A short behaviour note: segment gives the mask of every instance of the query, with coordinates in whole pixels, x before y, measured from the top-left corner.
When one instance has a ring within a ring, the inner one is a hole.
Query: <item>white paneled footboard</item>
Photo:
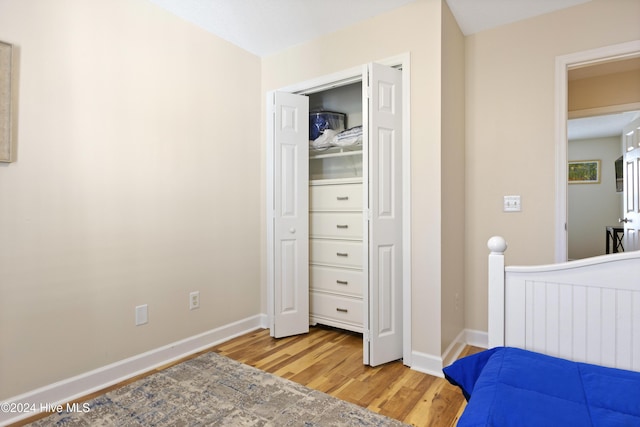
[[[504,253],[507,244],[501,237],[492,237],[489,242],[489,346],[513,346],[568,359],[624,369],[640,371],[640,251],[614,254],[557,264],[537,266],[504,267]]]

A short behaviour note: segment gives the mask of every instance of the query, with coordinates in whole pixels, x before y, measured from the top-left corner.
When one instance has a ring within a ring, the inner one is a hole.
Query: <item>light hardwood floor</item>
[[[214,347],[212,350],[236,360],[320,391],[414,426],[455,426],[466,404],[464,398],[458,388],[451,385],[444,379],[417,372],[403,365],[401,361],[393,362],[375,368],[363,365],[362,335],[324,327],[312,327],[309,334],[286,338],[275,339],[269,336],[269,330],[258,330]],[[467,346],[460,357],[478,352],[481,348]]]
[[[213,351],[233,359],[285,378],[411,425],[441,427],[455,426],[466,404],[460,391],[443,379],[414,371],[403,365],[401,361],[393,362],[375,368],[363,365],[362,335],[326,327],[312,327],[309,334],[279,339],[270,338],[268,329],[257,330],[198,353],[132,378],[81,398],[74,402],[83,402],[209,351]],[[24,426],[48,414],[40,414],[10,425],[16,427]],[[478,352],[481,348],[467,346],[460,357]]]

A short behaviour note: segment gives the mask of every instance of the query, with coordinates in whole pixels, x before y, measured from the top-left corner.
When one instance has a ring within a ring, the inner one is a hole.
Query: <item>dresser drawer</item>
[[[340,210],[348,211],[363,210],[363,189],[362,184],[355,184],[342,184],[320,185],[314,185],[310,186],[309,203],[311,211]]]
[[[325,264],[332,265],[358,268],[362,268],[363,252],[363,247],[362,242],[336,240],[310,239],[310,243],[309,258],[311,263]]]
[[[322,324],[321,318],[362,326],[363,322],[363,304],[362,300],[332,295],[325,294],[318,292],[310,292],[310,315],[315,317]]]
[[[363,217],[362,213],[326,212],[316,212],[310,214],[310,237],[336,238],[353,239],[362,239],[363,221]]]
[[[363,293],[363,275],[362,271],[353,270],[342,268],[329,267],[312,265],[309,267],[310,279],[310,286],[311,290],[318,290],[343,294],[356,297],[362,297]]]

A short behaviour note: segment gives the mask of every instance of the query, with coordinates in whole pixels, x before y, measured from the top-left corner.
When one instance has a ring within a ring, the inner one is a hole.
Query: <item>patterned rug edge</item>
[[[81,403],[67,407],[65,411],[56,413],[29,424],[34,427],[45,426],[266,426],[405,426],[401,422],[269,373],[213,352],[208,352]]]

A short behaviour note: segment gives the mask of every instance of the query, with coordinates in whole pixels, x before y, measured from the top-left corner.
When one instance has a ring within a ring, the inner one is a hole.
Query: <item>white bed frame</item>
[[[488,246],[491,251],[489,258],[489,348],[497,346],[512,346],[572,360],[636,371],[640,371],[640,251],[613,254],[556,264],[536,266],[510,266],[505,268],[504,255],[507,245],[503,238],[496,236],[489,239]]]

